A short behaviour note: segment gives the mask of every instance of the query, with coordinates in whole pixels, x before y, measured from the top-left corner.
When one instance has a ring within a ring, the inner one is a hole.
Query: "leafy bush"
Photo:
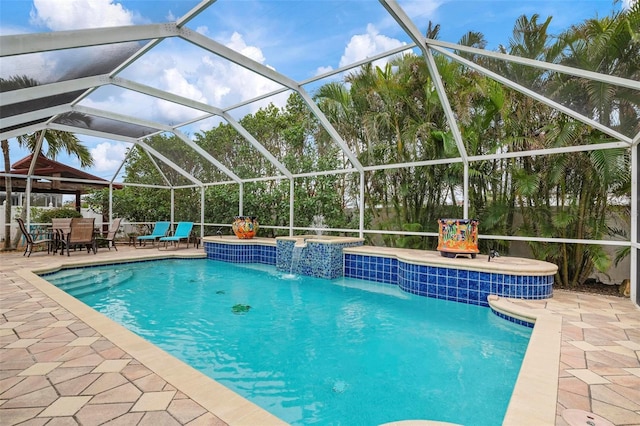
[[[74,209],[62,207],[50,210],[44,210],[40,212],[37,218],[34,218],[35,222],[44,223],[49,223],[54,218],[81,218],[82,214]]]

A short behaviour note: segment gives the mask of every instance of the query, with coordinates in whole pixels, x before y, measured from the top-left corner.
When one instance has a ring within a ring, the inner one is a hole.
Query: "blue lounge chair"
[[[186,240],[187,244],[187,249],[189,244],[189,239],[193,226],[193,222],[179,222],[175,231],[172,236],[163,237],[159,239],[159,242],[164,242],[164,246],[166,249],[167,242],[177,242],[176,248],[178,248],[181,240]]]
[[[140,246],[144,242],[146,246],[146,241],[151,241],[153,245],[159,238],[164,237],[167,233],[170,227],[171,222],[167,221],[159,221],[155,223],[154,228],[151,234],[142,236],[138,236],[137,239]]]

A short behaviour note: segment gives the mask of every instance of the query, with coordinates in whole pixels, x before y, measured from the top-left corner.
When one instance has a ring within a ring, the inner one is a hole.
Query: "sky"
[[[391,49],[411,43],[408,37],[376,0],[217,0],[186,26],[299,82]],[[429,22],[440,25],[440,40],[457,43],[468,30],[484,33],[488,50],[508,44],[516,19],[522,15],[538,14],[540,22],[552,15],[549,33],[556,34],[586,19],[611,15],[628,6],[630,0],[422,0],[416,1],[398,0],[399,4],[424,34]],[[168,38],[123,72],[122,77],[223,108],[277,89],[277,84],[221,59],[182,40]],[[0,5],[0,35],[5,35],[127,25],[173,22],[197,5],[197,0],[1,0]],[[148,120],[173,125],[186,122],[201,114],[186,108],[113,87],[103,87],[82,101],[80,105],[133,115]],[[114,57],[108,46],[77,52],[68,52],[67,56],[35,54],[19,61],[0,60],[0,78],[31,70],[43,81],[73,70],[78,59]],[[78,138],[92,151],[95,163],[87,172],[110,180],[124,158],[128,143],[77,134]],[[271,102],[282,107],[288,94],[284,93],[231,112],[236,119]],[[207,130],[220,121],[209,119],[181,128],[188,135]],[[28,154],[10,139],[11,162],[14,162]],[[76,159],[63,155],[57,160],[74,167],[80,167]],[[309,84],[306,89],[311,92],[315,86]]]

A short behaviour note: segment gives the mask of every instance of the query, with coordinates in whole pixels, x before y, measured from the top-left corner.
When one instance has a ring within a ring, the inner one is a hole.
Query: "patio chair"
[[[65,240],[65,243],[63,249],[63,254],[66,247],[68,257],[70,254],[70,248],[75,248],[81,246],[86,247],[88,254],[91,250],[95,255],[97,252],[97,246],[94,228],[95,218],[73,218],[71,221],[70,231]]]
[[[176,242],[176,248],[179,248],[180,240],[186,240],[188,249],[190,235],[193,227],[193,222],[179,222],[173,236],[161,237],[158,242],[164,242],[164,247],[166,248],[168,242]],[[160,249],[160,246],[157,247]]]
[[[107,247],[109,251],[112,246],[117,252],[117,247],[115,242],[115,238],[120,228],[121,218],[114,219],[109,228],[108,233],[104,236],[99,237],[99,240],[107,242]]]
[[[26,247],[23,256],[28,253],[29,258],[34,246],[46,244],[47,248],[47,253],[49,254],[51,250],[53,241],[48,234],[37,234],[33,234],[27,231],[26,226],[24,222],[21,218],[17,218],[18,223],[21,231],[26,241]],[[41,238],[42,235],[46,235],[46,238]]]
[[[142,245],[143,241],[146,244],[147,241],[151,241],[153,246],[157,240],[162,237],[165,237],[170,227],[171,222],[167,221],[159,221],[155,223],[153,230],[151,234],[137,237],[138,245]]]
[[[54,239],[53,246],[53,252],[56,253],[60,249],[62,254],[66,245],[66,239],[70,231],[71,227],[71,218],[52,218],[52,238]]]

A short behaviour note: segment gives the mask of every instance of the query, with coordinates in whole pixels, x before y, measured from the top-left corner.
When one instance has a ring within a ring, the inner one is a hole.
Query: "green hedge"
[[[54,218],[81,218],[82,214],[74,209],[72,208],[57,208],[50,210],[44,210],[40,212],[36,218],[34,218],[34,221],[40,223],[49,223]]]

